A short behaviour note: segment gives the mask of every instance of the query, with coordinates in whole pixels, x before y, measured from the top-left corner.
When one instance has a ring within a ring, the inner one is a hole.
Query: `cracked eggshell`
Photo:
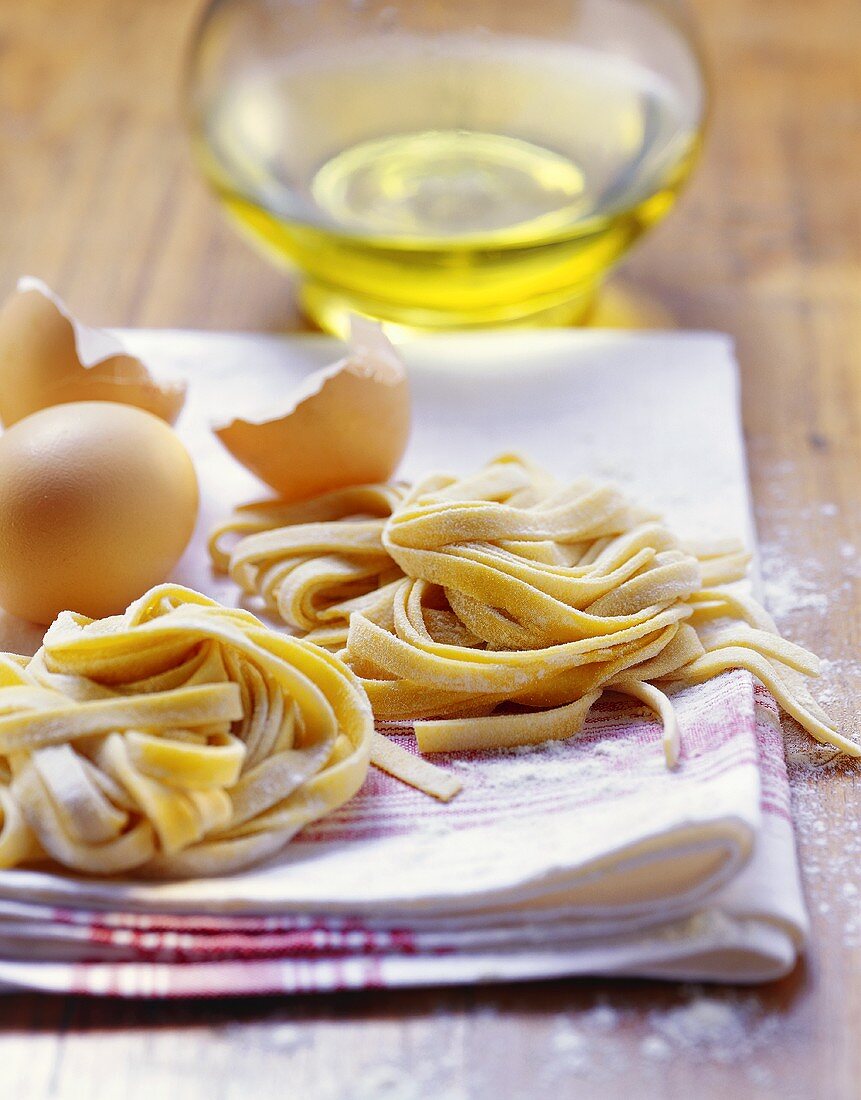
[[[403,362],[379,326],[360,318],[353,318],[348,356],[334,364],[310,375],[290,397],[286,408],[271,419],[236,419],[213,430],[234,457],[288,501],[306,499],[340,487],[388,481],[394,473],[407,446],[411,420],[409,387]]]
[[[108,332],[84,326],[71,315],[62,301],[40,280],[25,276],[0,310],[0,419],[6,428],[41,408],[78,401],[110,401],[136,406],[173,425],[183,405],[186,388],[184,384],[156,382],[140,359],[127,353],[121,341]]]

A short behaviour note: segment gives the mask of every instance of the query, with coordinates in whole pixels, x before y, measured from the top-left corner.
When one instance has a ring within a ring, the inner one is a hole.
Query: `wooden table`
[[[716,1049],[661,1048],[661,1020],[691,997],[690,989],[645,983],[576,981],[502,987],[188,1004],[120,1003],[32,996],[0,997],[0,1093],[11,1098],[100,1098],[306,1096],[319,1100],[460,1100],[538,1095],[616,1097],[633,1088],[643,1097],[771,1097],[843,1100],[861,1096],[861,952],[859,948],[861,787],[858,770],[849,766],[795,778],[802,853],[814,925],[812,952],[792,976],[765,989],[716,993],[741,1014],[749,1031],[738,1058]],[[697,0],[715,85],[716,110],[705,161],[679,209],[623,268],[605,302],[601,320],[611,324],[632,311],[643,323],[662,317],[682,327],[721,329],[735,335],[744,372],[744,414],[766,577],[787,631],[828,657],[825,687],[843,729],[858,736],[861,495],[861,10],[857,0]],[[288,284],[233,235],[194,176],[177,119],[176,88],[184,43],[198,4],[192,0],[5,0],[0,7],[0,293],[23,271],[41,275],[95,324],[285,330],[299,325]]]

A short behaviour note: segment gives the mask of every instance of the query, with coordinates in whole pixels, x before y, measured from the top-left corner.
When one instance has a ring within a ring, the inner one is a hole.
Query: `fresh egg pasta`
[[[277,852],[305,825],[337,809],[359,790],[367,771],[374,725],[367,698],[356,677],[334,655],[308,642],[271,631],[250,613],[226,608],[188,589],[168,584],[151,590],[121,616],[95,621],[65,611],[48,630],[42,647],[32,659],[0,655],[0,868],[46,858],[73,870],[94,875],[133,873],[161,877],[207,876],[232,871]]]
[[[520,456],[502,456],[471,477],[432,475],[406,491],[397,486],[366,486],[287,507],[274,503],[246,508],[213,535],[213,558],[249,593],[257,593],[304,637],[334,649],[361,679],[379,725],[410,723],[423,753],[490,749],[567,737],[579,732],[591,706],[606,689],[630,695],[654,711],[661,721],[666,762],[673,767],[680,757],[679,733],[671,698],[673,685],[700,683],[729,669],[747,668],[815,739],[858,757],[861,747],[839,734],[808,692],[804,678],[818,674],[817,658],[779,636],[773,621],[758,604],[723,587],[744,577],[749,557],[735,542],[696,547],[683,545],[659,518],[631,502],[615,485],[582,478],[564,486]],[[402,778],[425,788],[422,778],[405,766]]]

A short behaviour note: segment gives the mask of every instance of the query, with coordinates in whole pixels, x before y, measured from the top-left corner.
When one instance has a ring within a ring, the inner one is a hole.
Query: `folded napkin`
[[[627,698],[605,696],[578,737],[533,748],[435,758],[463,779],[463,793],[445,806],[373,769],[361,793],[341,810],[301,833],[275,861],[227,878],[176,883],[98,881],[20,868],[0,873],[0,983],[13,987],[128,996],[192,996],[526,979],[577,974],[619,974],[724,981],[768,981],[791,970],[808,929],[795,856],[780,727],[775,704],[745,671],[676,693],[682,749],[679,769],[666,770],[657,719]],[[500,450],[521,449],[562,475],[611,474],[665,512],[674,527],[691,536],[750,535],[749,510],[736,405],[736,373],[728,342],[718,335],[561,333],[442,338],[409,346],[417,424],[405,474],[441,467],[467,471]],[[132,349],[160,365],[185,357],[195,394],[182,428],[201,470],[205,502],[200,531],[175,578],[231,603],[238,599],[231,583],[211,575],[205,553],[205,531],[236,502],[262,495],[253,480],[216,448],[205,425],[220,408],[242,413],[280,392],[309,365],[333,357],[330,340],[129,333]],[[0,624],[3,648],[34,648],[32,635],[8,618]],[[393,734],[414,751],[411,733]]]

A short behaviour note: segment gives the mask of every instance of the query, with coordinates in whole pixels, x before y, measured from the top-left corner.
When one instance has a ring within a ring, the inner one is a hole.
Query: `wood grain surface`
[[[672,1097],[853,1100],[861,1094],[861,899],[861,786],[858,769],[849,766],[800,773],[794,781],[801,847],[814,926],[810,954],[790,978],[765,988],[714,993],[744,1025],[738,1052],[662,1039],[665,1021],[696,992],[682,986],[582,981],[500,987],[186,1004],[125,1003],[33,996],[0,997],[0,1096],[24,1100],[180,1097],[186,1100],[280,1096],[333,1100],[462,1100],[520,1097]],[[858,737],[861,530],[861,7],[857,0],[700,0],[695,4],[713,76],[716,110],[704,161],[678,209],[622,268],[603,301],[599,321],[719,329],[735,335],[743,371],[745,425],[766,580],[786,631],[827,658],[825,685],[844,730]],[[178,75],[197,0],[0,0],[0,295],[25,271],[44,277],[89,321],[102,324],[279,330],[300,326],[289,283],[235,237],[194,175],[177,113]]]

